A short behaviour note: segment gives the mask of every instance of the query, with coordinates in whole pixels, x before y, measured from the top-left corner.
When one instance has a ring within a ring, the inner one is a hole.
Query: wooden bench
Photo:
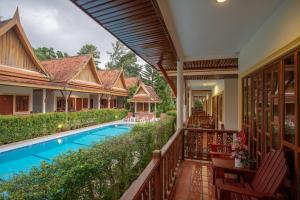
[[[245,182],[241,182],[237,184],[227,184],[225,179],[216,179],[216,186],[218,194],[218,200],[239,199],[243,200],[266,199],[276,199],[275,193],[278,189],[282,183],[287,173],[288,169],[285,158],[284,153],[281,149],[277,151],[267,153],[262,161],[260,166],[256,172],[253,179],[251,183]]]

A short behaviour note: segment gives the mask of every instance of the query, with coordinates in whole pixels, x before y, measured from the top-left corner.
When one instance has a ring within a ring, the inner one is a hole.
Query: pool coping
[[[82,132],[87,131],[94,129],[99,128],[106,126],[120,124],[130,124],[132,125],[137,123],[133,122],[125,122],[122,120],[116,120],[118,121],[114,121],[100,124],[82,128],[56,133],[49,135],[21,141],[3,145],[0,146],[0,154],[5,152],[20,148],[24,147],[29,146],[40,143],[59,138],[68,136]]]

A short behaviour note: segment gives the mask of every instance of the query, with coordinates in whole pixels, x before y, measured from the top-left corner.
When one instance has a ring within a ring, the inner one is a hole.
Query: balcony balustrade
[[[210,160],[209,152],[213,144],[217,144],[222,145],[227,144],[231,144],[233,139],[237,133],[237,131],[225,130],[199,129],[200,128],[184,128],[178,130],[170,139],[166,145],[160,150],[153,151],[153,158],[142,173],[132,184],[129,189],[125,192],[121,198],[121,200],[138,200],[136,199],[150,200],[173,199],[176,192],[175,188],[176,179],[180,172],[183,160],[186,159],[191,160]]]

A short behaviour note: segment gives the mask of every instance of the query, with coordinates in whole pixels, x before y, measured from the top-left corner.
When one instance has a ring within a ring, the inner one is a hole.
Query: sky
[[[105,52],[112,51],[112,47],[111,43],[114,43],[117,39],[104,29],[68,0],[0,0],[0,15],[3,20],[12,17],[17,7],[19,8],[21,23],[31,44],[35,48],[44,46],[47,47],[52,47],[56,50],[66,52],[70,55],[75,55],[84,44],[93,44],[97,47],[101,54],[100,67],[103,68],[105,64],[109,59],[109,55]],[[138,59],[140,64],[144,64],[144,60]]]

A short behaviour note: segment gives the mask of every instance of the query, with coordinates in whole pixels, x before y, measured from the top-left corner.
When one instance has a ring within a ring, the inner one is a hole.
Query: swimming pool
[[[86,131],[84,131],[74,134],[62,137],[58,137],[54,139],[47,141],[11,150],[0,153],[0,179],[5,180],[9,179],[13,175],[21,172],[29,172],[32,167],[39,167],[42,161],[47,161],[45,162],[51,163],[55,157],[63,153],[70,151],[76,151],[82,148],[86,148],[96,143],[102,142],[105,139],[123,134],[127,132],[131,129],[131,126],[126,124],[117,124],[115,125],[110,125]]]

